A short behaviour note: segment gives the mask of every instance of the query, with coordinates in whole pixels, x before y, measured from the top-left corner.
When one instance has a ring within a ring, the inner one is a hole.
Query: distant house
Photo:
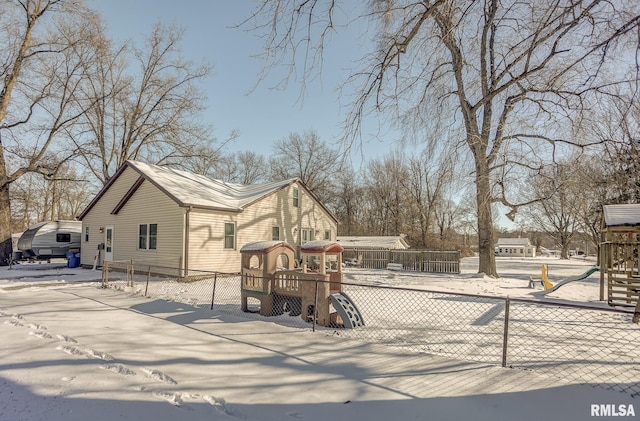
[[[496,246],[495,247],[495,253],[497,256],[520,257],[536,257],[536,248],[533,246],[528,238],[499,238]]]
[[[337,241],[344,249],[377,249],[381,248],[388,249],[407,249],[410,247],[403,236],[338,236]]]
[[[255,185],[244,185],[215,180],[175,169],[128,160],[116,173],[79,216],[82,223],[82,244],[81,265],[92,265],[95,250],[100,249],[100,261],[129,260],[180,269],[184,274],[191,270],[212,270],[224,272],[239,272],[241,267],[241,255],[239,251],[243,244],[263,240],[281,240],[298,246],[314,239],[335,239],[338,220],[298,178]]]

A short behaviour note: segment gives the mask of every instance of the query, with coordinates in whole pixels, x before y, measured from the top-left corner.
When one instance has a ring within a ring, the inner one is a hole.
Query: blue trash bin
[[[66,254],[68,259],[67,266],[69,268],[75,268],[79,267],[80,263],[80,253],[67,252]]]

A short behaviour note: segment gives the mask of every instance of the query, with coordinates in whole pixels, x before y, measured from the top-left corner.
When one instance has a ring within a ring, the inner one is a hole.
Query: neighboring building
[[[499,238],[496,246],[495,247],[495,253],[497,256],[518,257],[536,257],[536,248],[533,246],[528,238]]]
[[[216,180],[182,171],[135,161],[126,161],[78,218],[82,221],[82,244],[81,265],[92,265],[95,250],[101,248],[100,261],[133,260],[140,262],[181,269],[183,273],[196,269],[226,272],[240,272],[241,256],[239,251],[243,244],[261,240],[283,240],[295,247],[315,239],[335,240],[337,220],[317,198],[298,178],[255,185],[243,185]]]
[[[342,247],[346,249],[377,249],[381,248],[388,249],[408,249],[409,246],[405,239],[404,235],[399,236],[338,236],[337,240]]]

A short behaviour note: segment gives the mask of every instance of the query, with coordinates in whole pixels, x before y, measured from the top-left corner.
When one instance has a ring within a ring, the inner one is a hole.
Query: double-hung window
[[[157,224],[139,224],[138,241],[138,250],[157,250],[157,235],[158,233]]]
[[[299,207],[300,202],[299,195],[299,189],[295,188],[293,190],[293,207]]]
[[[234,222],[225,222],[224,227],[224,249],[235,249],[236,237],[236,226]]]
[[[281,240],[280,239],[280,227],[276,226],[272,227],[272,240],[277,241]]]

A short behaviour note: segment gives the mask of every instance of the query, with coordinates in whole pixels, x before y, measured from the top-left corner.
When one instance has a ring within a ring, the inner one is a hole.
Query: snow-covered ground
[[[180,419],[235,420],[338,420],[515,419],[529,420],[548,419],[583,420],[592,416],[592,405],[621,404],[640,413],[640,400],[628,394],[568,382],[533,371],[503,369],[492,364],[457,360],[445,356],[410,353],[400,347],[389,347],[283,325],[277,319],[259,319],[214,312],[191,305],[99,288],[100,272],[57,264],[0,267],[0,420],[176,420]],[[443,275],[352,269],[345,270],[345,282],[382,285],[503,297],[538,298],[528,284],[529,276],[539,277],[541,264],[547,263],[552,283],[585,272],[594,262],[586,260],[563,261],[550,258],[522,259],[497,258],[501,278],[497,280],[477,275],[477,258],[463,259],[461,275]],[[599,273],[585,280],[568,284],[541,299],[599,306]],[[640,378],[640,360],[627,368]]]

